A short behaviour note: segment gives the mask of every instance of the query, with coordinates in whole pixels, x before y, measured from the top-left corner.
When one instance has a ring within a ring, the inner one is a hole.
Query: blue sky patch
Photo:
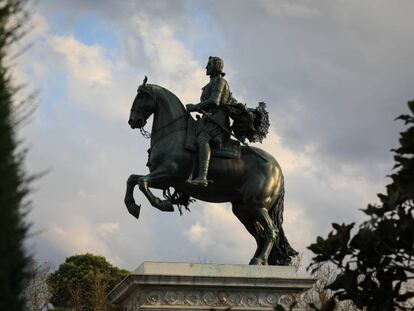
[[[76,23],[73,32],[74,36],[81,42],[87,45],[95,45],[97,44],[103,47],[103,52],[106,57],[113,58],[119,53],[120,41],[115,30],[109,22],[106,22],[99,18],[95,15],[90,14],[82,15]]]

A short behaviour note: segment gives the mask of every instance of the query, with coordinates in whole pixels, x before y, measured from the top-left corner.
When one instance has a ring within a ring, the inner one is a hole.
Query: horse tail
[[[272,218],[273,222],[277,226],[278,234],[276,240],[271,250],[268,260],[268,265],[288,265],[291,263],[292,257],[297,256],[298,252],[292,248],[286,237],[282,226],[283,220],[284,198],[285,191],[284,190],[284,185],[282,185],[282,190],[278,199],[274,204],[269,211],[269,213]]]

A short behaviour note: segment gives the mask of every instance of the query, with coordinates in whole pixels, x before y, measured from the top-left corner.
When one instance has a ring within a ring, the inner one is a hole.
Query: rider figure
[[[208,185],[207,175],[211,151],[210,144],[214,144],[220,146],[223,142],[229,138],[230,128],[230,123],[229,118],[223,108],[232,98],[227,81],[223,78],[225,74],[223,71],[223,60],[218,57],[214,57],[210,56],[206,68],[206,75],[210,76],[210,82],[202,88],[202,92],[199,105],[189,104],[185,106],[189,112],[196,111],[202,112],[208,114],[197,122],[197,144],[199,160],[199,164],[198,177],[189,181],[191,184],[204,187]]]

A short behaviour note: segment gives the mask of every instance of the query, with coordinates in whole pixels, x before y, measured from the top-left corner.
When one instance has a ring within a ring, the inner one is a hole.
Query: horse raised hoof
[[[125,202],[126,205],[129,213],[137,219],[139,219],[140,213],[140,211],[141,205],[138,205],[134,202]]]
[[[253,257],[250,262],[249,265],[266,265],[265,261],[262,259],[256,258],[258,257]]]

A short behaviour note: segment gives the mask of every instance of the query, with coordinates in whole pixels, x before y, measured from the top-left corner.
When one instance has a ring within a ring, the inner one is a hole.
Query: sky
[[[29,150],[26,159],[27,171],[32,174],[46,173],[32,184],[32,209],[26,219],[32,224],[28,249],[40,263],[46,261],[58,266],[68,256],[87,252],[104,256],[115,265],[132,271],[144,261],[167,261],[247,264],[255,250],[255,242],[231,212],[230,204],[214,204],[198,201],[191,206],[191,213],[163,213],[153,208],[139,191],[135,190],[135,200],[143,205],[139,221],[129,215],[123,203],[126,181],[130,173],[147,174],[146,159],[149,142],[127,124],[130,109],[138,86],[147,74],[150,83],[167,87],[185,103],[198,103],[202,87],[209,82],[204,69],[209,56],[220,56],[224,61],[224,70],[234,97],[252,107],[260,101],[266,102],[270,111],[271,131],[261,146],[280,162],[285,178],[285,201],[284,228],[289,241],[303,255],[302,266],[306,267],[312,255],[305,247],[330,231],[332,222],[363,222],[366,218],[359,209],[377,201],[376,194],[383,192],[393,165],[391,148],[398,146],[398,132],[404,127],[393,119],[407,110],[406,102],[414,97],[414,73],[413,2],[408,0],[394,1],[377,0],[357,1],[328,0],[142,1],[41,0],[31,6],[30,32],[19,46],[32,46],[15,61],[13,72],[16,83],[26,85],[24,92],[38,92],[38,108],[20,134]]]

